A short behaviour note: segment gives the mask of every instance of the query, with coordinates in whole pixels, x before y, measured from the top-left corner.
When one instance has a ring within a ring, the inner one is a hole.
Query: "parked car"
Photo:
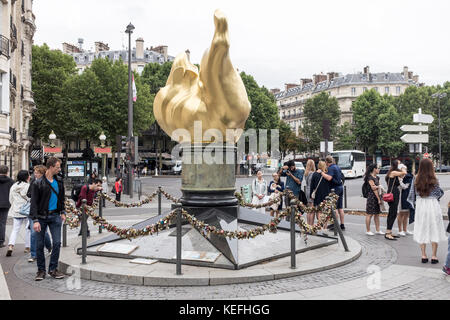
[[[389,165],[385,166],[384,166],[380,168],[380,172],[378,173],[383,174],[387,174],[387,173],[389,170],[391,166]]]
[[[442,172],[450,172],[450,166],[442,165]],[[440,169],[438,164],[435,168],[436,173],[437,172],[440,172]]]

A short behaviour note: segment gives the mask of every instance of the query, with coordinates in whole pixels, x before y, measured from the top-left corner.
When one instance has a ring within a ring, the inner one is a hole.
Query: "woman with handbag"
[[[9,200],[11,204],[8,215],[13,217],[13,228],[9,240],[8,250],[5,256],[10,257],[12,254],[17,237],[20,231],[22,225],[24,225],[26,229],[25,246],[25,253],[30,253],[30,231],[28,227],[28,221],[27,216],[24,215],[23,208],[25,206],[29,203],[28,199],[27,194],[29,187],[30,176],[28,170],[20,170],[17,176],[17,182],[11,187],[10,192]]]
[[[420,161],[418,173],[413,182],[413,185],[408,196],[408,201],[415,209],[415,214],[414,233],[413,238],[420,246],[422,254],[422,263],[427,263],[426,244],[432,244],[432,252],[431,263],[436,264],[439,262],[437,256],[438,242],[447,240],[443,221],[442,210],[439,203],[440,198],[443,196],[444,192],[439,186],[439,182],[436,177],[433,163],[430,159],[426,158]]]
[[[364,183],[368,184],[367,200],[366,205],[366,235],[372,236],[376,234],[375,233],[371,232],[370,227],[371,221],[373,217],[375,223],[376,233],[377,234],[384,235],[384,234],[380,229],[380,221],[379,216],[381,212],[380,206],[382,202],[379,190],[380,190],[380,180],[378,176],[380,170],[379,169],[377,164],[372,164],[368,166],[364,179]]]
[[[406,174],[406,172],[402,171],[398,168],[399,164],[399,160],[394,160],[391,165],[390,169],[386,175],[386,181],[388,185],[387,189],[387,193],[383,194],[383,200],[388,203],[389,207],[389,211],[387,219],[387,227],[385,235],[385,239],[390,240],[397,240],[398,236],[394,236],[392,233],[392,228],[397,217],[398,209],[400,198],[400,193],[399,189],[400,183],[399,178],[403,178]]]
[[[317,207],[321,204],[330,193],[330,185],[329,181],[323,178],[321,172],[327,172],[327,166],[325,161],[319,161],[317,171],[313,173],[311,180],[311,184],[310,189],[311,191],[310,196],[313,201],[313,206]],[[315,218],[319,219],[319,213],[317,213]],[[314,216],[312,222],[314,224]]]

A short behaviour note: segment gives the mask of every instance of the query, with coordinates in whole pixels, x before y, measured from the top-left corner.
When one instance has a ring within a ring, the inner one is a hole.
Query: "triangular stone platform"
[[[188,265],[204,266],[231,269],[242,269],[256,264],[290,255],[290,222],[282,221],[278,227],[278,232],[274,234],[267,231],[264,235],[260,235],[253,239],[244,240],[230,239],[213,235],[206,239],[194,228],[186,222],[183,227],[182,238],[182,251],[206,252],[221,255],[213,262],[208,262],[197,260],[183,260],[182,263]],[[175,263],[176,249],[176,230],[174,224],[169,230],[165,230],[157,235],[138,238],[131,241],[121,238],[113,234],[89,244],[87,254],[130,259],[139,258],[157,259],[163,262]],[[231,231],[238,230],[246,231],[271,222],[272,216],[238,206],[229,207],[183,207],[198,219],[218,228]],[[303,237],[299,236],[299,228],[295,227],[297,231],[296,242],[296,252],[298,253],[338,243],[336,238],[310,235],[306,245]],[[129,255],[103,252],[97,251],[103,244],[119,241],[118,243],[135,245],[139,247]],[[136,229],[140,229],[159,221],[171,212],[171,210],[132,226]],[[77,253],[82,253],[80,248]]]

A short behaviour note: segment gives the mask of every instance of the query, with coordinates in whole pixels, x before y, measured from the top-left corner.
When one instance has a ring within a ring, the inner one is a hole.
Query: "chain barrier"
[[[205,237],[207,237],[212,234],[238,240],[247,239],[252,239],[259,235],[263,234],[267,231],[275,234],[278,230],[278,226],[283,218],[290,216],[292,208],[289,206],[269,223],[259,227],[246,231],[228,231],[211,226],[189,214],[186,210],[182,208],[182,214],[185,219]],[[122,238],[130,240],[142,236],[152,235],[168,228],[172,220],[176,218],[176,209],[171,212],[157,223],[138,230],[131,228],[119,228],[107,222],[106,219],[95,214],[94,210],[98,207],[100,200],[103,197],[109,201],[113,200],[105,194],[99,194],[95,199],[92,206],[86,206],[86,214],[92,218],[94,225],[99,224],[101,228],[105,229],[116,234]],[[295,217],[295,221],[306,238],[307,233],[314,234],[326,226],[328,222],[332,220],[332,210],[335,209],[338,198],[336,194],[332,193],[313,211],[298,200],[296,205],[305,211],[319,212],[320,214],[318,222],[312,226],[308,224],[303,217],[301,212],[296,212]],[[72,229],[79,227],[81,220],[81,211],[73,206],[71,202],[66,199],[65,206],[67,215],[66,219],[66,223]],[[148,203],[158,192],[158,190],[142,202]],[[296,198],[290,191],[286,193],[290,199]],[[281,200],[281,194],[280,197],[269,202],[273,204]],[[161,192],[167,194],[166,199],[169,195],[172,201],[178,200],[165,192]],[[140,206],[137,204],[130,204],[130,207],[135,206]]]

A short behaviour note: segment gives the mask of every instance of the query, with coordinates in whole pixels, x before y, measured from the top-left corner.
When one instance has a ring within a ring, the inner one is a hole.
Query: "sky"
[[[34,38],[35,45],[46,43],[53,49],[62,49],[62,42],[77,44],[79,38],[84,38],[84,48],[95,50],[94,42],[99,41],[109,44],[111,50],[120,50],[128,45],[128,35],[123,32],[130,21],[136,28],[132,36],[132,47],[138,37],[143,37],[145,47],[167,45],[171,57],[190,49],[192,63],[200,63],[203,54],[210,45],[214,32],[213,14],[216,9],[221,9],[228,19],[231,46],[230,56],[234,66],[240,70],[252,75],[261,87],[284,89],[284,83],[299,83],[301,78],[311,78],[313,74],[336,72],[344,74],[362,72],[365,66],[370,66],[370,72],[402,72],[404,65],[420,76],[419,80],[427,85],[435,85],[450,81],[450,50],[448,13],[450,9],[450,0],[324,0],[319,1],[287,0],[173,0],[169,1],[119,0],[34,0],[33,5],[37,29]]]

